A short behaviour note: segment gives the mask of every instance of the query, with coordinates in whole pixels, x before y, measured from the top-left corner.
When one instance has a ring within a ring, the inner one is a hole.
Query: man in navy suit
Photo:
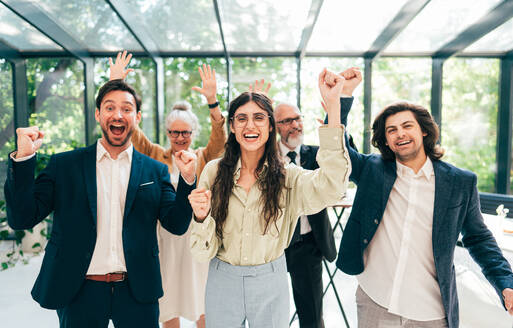
[[[420,106],[403,102],[387,106],[376,118],[373,124],[372,144],[379,149],[380,154],[363,155],[348,146],[352,167],[351,180],[358,186],[352,210],[343,235],[336,264],[345,273],[357,276],[359,284],[356,295],[359,327],[459,327],[458,301],[453,260],[455,247],[461,232],[463,243],[497,292],[507,310],[513,315],[513,273],[492,235],[483,222],[477,188],[477,176],[471,172],[457,168],[439,159],[443,156],[443,149],[436,143],[439,136],[438,127],[427,110]],[[346,124],[350,106],[342,106],[342,123]]]
[[[135,151],[130,141],[130,136],[141,118],[140,107],[141,102],[134,89],[119,79],[107,82],[98,92],[95,116],[102,129],[102,138],[93,146],[53,155],[44,171],[34,181],[35,153],[42,143],[44,134],[35,127],[17,128],[18,144],[17,152],[10,153],[8,175],[5,187],[8,222],[13,229],[30,229],[53,212],[53,226],[40,271],[32,291],[32,296],[42,307],[57,310],[61,327],[107,327],[111,319],[116,327],[158,327],[158,299],[162,294],[156,230],[157,219],[167,231],[180,235],[185,233],[189,225],[192,213],[187,197],[195,184],[195,158],[185,152],[176,155],[176,163],[182,174],[176,194],[171,185],[167,167]]]

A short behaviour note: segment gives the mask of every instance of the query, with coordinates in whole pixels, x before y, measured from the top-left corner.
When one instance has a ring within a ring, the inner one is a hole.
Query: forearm
[[[295,188],[297,193],[296,196],[302,210],[301,214],[313,214],[318,212],[327,206],[332,205],[341,199],[347,188],[347,178],[351,169],[350,161],[343,140],[344,127],[340,126],[337,128],[320,127],[319,131],[320,141],[320,147],[317,155],[318,169],[314,171],[304,171],[297,179]]]
[[[202,150],[202,154],[204,161],[203,165],[212,160],[219,157],[222,154],[226,140],[225,120],[221,115],[221,120],[216,120],[211,114],[212,128],[210,137],[206,147]]]
[[[52,210],[53,202],[52,197],[54,192],[50,189],[46,190],[45,186],[53,188],[53,182],[50,176],[50,170],[48,167],[36,178],[40,186],[36,186],[36,182],[34,179],[34,171],[36,164],[36,157],[34,157],[22,162],[15,162],[9,158],[8,176],[4,188],[6,200],[7,217],[9,226],[15,230],[30,229],[43,220]]]
[[[178,235],[183,235],[187,231],[191,221],[192,213],[192,209],[189,201],[187,197],[196,186],[196,182],[190,185],[180,176],[175,199],[172,206],[168,209],[166,213],[160,216],[161,224],[163,228],[172,233]]]
[[[353,103],[354,97],[340,97],[340,123],[347,127],[348,120],[348,116]],[[324,122],[325,124],[328,123],[328,115],[326,115]]]

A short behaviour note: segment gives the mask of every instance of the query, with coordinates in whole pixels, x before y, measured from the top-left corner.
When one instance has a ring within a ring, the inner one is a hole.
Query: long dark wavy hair
[[[438,160],[444,155],[444,150],[437,142],[439,138],[439,130],[438,126],[427,109],[419,105],[412,104],[407,102],[399,102],[388,105],[382,111],[375,119],[372,126],[373,133],[372,140],[372,145],[380,150],[383,159],[388,160],[395,160],[395,155],[392,150],[387,146],[385,124],[388,117],[397,113],[404,111],[408,111],[412,112],[422,131],[422,132],[427,134],[423,138],[423,144],[426,155],[432,160]]]
[[[265,145],[265,150],[257,165],[256,173],[258,186],[261,192],[261,197],[260,201],[263,207],[264,235],[268,230],[270,224],[275,223],[278,218],[281,214],[279,203],[284,187],[285,179],[285,172],[284,165],[279,154],[276,139],[276,125],[273,114],[272,101],[265,95],[261,93],[245,92],[236,98],[230,103],[228,116],[229,124],[233,125],[234,114],[238,108],[250,102],[254,103],[268,114],[271,130],[267,141]],[[234,186],[234,175],[237,163],[241,155],[240,145],[238,142],[234,133],[230,131],[225,147],[224,155],[219,163],[217,174],[212,187],[212,216],[216,223],[216,233],[219,238],[222,238],[223,226],[227,218],[229,198]]]

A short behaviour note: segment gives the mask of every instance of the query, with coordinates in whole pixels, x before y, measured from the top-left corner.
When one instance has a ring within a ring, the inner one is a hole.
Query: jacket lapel
[[[86,189],[87,196],[90,208],[95,226],[97,222],[97,190],[96,167],[96,153],[97,145],[95,142],[92,146],[87,147],[83,154],[84,157],[83,162],[83,170]]]
[[[132,162],[129,182],[127,190],[125,205],[124,214],[124,222],[125,222],[132,205],[135,198],[140,181],[142,169],[142,155],[134,149],[132,158]]]
[[[384,212],[384,210],[388,201],[391,190],[395,182],[397,176],[396,169],[396,165],[395,161],[384,161],[384,178],[382,198],[382,208]]]
[[[432,234],[433,246],[439,245],[439,238],[441,230],[443,226],[444,217],[447,210],[449,201],[451,198],[453,187],[453,175],[449,166],[443,165],[443,162],[436,160],[433,163],[435,178],[435,197],[434,201],[433,224],[433,230]]]
[[[300,166],[306,169],[313,169],[312,158],[310,150],[310,147],[305,145],[301,145],[300,150]]]

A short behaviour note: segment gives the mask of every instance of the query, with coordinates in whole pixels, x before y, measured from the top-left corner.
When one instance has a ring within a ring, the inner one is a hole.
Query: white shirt
[[[309,223],[308,219],[306,215],[301,215],[300,218],[300,234],[303,235],[308,233],[312,231],[311,225]],[[282,156],[287,164],[291,162],[290,156],[287,156],[287,153],[291,151],[291,150],[280,141],[278,144],[279,144],[280,149]],[[293,150],[296,154],[296,158],[295,159],[296,165],[301,166],[300,149],[301,145],[299,145]]]
[[[432,229],[434,205],[435,181],[432,162],[427,158],[426,162],[416,175],[412,169],[405,166],[396,161],[397,169],[397,177],[390,194],[382,220],[371,242],[364,252],[364,258],[365,268],[363,273],[357,276],[360,285],[364,292],[378,304],[388,309],[388,312],[413,320],[424,321],[441,319],[446,317],[442,303],[439,284],[436,279],[432,241]],[[375,224],[380,223],[376,219]]]
[[[87,274],[105,274],[115,272],[126,272],[126,267],[123,248],[122,234],[123,220],[126,196],[130,175],[133,151],[133,146],[131,145],[125,150],[119,154],[116,160],[112,159],[110,155],[102,145],[100,141],[97,142],[96,163],[97,195],[97,237],[95,247]]]

